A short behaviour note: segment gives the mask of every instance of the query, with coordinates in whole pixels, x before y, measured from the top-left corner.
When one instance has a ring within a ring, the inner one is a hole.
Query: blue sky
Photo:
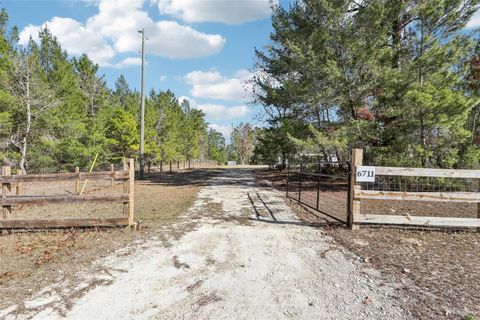
[[[180,98],[187,98],[193,107],[203,110],[209,123],[228,138],[232,126],[242,122],[250,122],[256,125],[262,125],[257,116],[262,107],[250,105],[244,82],[252,76],[251,71],[255,61],[254,48],[262,48],[269,44],[269,35],[272,30],[269,0],[0,0],[1,5],[7,9],[11,24],[18,25],[20,32],[20,43],[26,43],[30,36],[36,36],[40,27],[46,24],[70,55],[74,56],[86,52],[100,67],[100,74],[105,74],[109,87],[113,86],[119,75],[124,74],[131,87],[140,88],[140,54],[141,38],[137,31],[145,27],[148,37],[146,83],[147,89],[171,90]],[[476,12],[466,29],[480,27],[480,13]],[[274,0],[287,7],[291,0]]]
[[[109,86],[113,87],[118,75],[123,74],[131,86],[140,89],[140,54],[141,37],[136,31],[145,27],[149,39],[146,44],[147,56],[146,87],[164,90],[170,89],[179,97],[188,98],[193,107],[203,110],[210,125],[228,136],[231,126],[245,121],[261,125],[256,116],[261,108],[248,105],[249,99],[244,83],[250,76],[255,59],[254,48],[262,48],[269,43],[269,35],[271,31],[270,9],[269,0],[55,0],[34,1],[30,0],[4,0],[0,2],[10,15],[10,23],[18,26],[20,31],[20,43],[26,43],[31,35],[35,38],[40,27],[46,24],[70,55],[75,56],[85,52],[100,66],[100,74],[105,74]]]

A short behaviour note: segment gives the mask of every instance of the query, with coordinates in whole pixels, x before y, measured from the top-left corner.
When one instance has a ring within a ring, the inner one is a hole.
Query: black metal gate
[[[322,162],[320,163],[304,163],[296,165],[289,165],[288,169],[286,193],[287,197],[303,205],[347,225],[350,207],[350,182],[351,166],[350,162]]]

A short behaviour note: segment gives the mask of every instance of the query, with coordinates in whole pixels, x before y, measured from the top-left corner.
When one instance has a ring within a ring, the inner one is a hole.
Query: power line
[[[142,56],[141,73],[141,112],[140,135],[140,166],[139,175],[140,179],[144,179],[144,168],[145,164],[144,153],[144,138],[145,104],[145,96],[144,85],[145,63],[145,30],[144,29],[137,31],[142,34],[142,53],[141,51]]]

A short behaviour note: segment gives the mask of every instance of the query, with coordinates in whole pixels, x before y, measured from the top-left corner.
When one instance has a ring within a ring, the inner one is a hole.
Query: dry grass
[[[480,319],[480,233],[467,231],[459,232],[440,230],[420,230],[383,227],[379,228],[362,228],[358,230],[348,230],[341,224],[333,222],[324,216],[312,212],[292,201],[287,201],[302,221],[322,228],[326,234],[334,238],[336,243],[347,248],[368,265],[382,271],[385,280],[400,284],[400,289],[403,293],[402,305],[417,319]],[[285,191],[285,174],[274,171],[261,171],[256,173],[257,179],[271,181],[280,191]],[[387,203],[376,204],[388,208]]]
[[[386,277],[402,284],[400,289],[404,292],[403,304],[417,319],[464,319],[471,314],[480,317],[480,258],[479,254],[480,242],[480,234],[472,232],[452,232],[411,230],[388,228],[364,228],[354,231],[341,228],[333,228],[325,231],[339,243],[362,258],[364,262],[382,271]]]
[[[136,220],[143,220],[143,229],[139,232],[126,228],[88,229],[77,229],[30,233],[16,233],[0,236],[0,310],[14,303],[20,303],[42,288],[54,282],[59,281],[71,280],[80,270],[87,270],[96,259],[112,254],[116,250],[131,245],[137,242],[141,243],[163,226],[168,226],[177,221],[177,218],[191,206],[200,187],[205,184],[209,178],[218,172],[214,170],[197,170],[185,172],[168,174],[157,174],[144,181],[135,181],[135,202]],[[137,246],[130,246],[133,252]]]

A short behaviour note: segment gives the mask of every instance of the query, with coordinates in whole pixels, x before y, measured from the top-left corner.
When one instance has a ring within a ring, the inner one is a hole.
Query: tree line
[[[264,110],[263,115],[269,126],[259,134],[255,153],[258,158],[269,163],[302,157],[314,157],[324,161],[348,159],[350,148],[361,148],[365,150],[366,163],[379,165],[472,168],[480,168],[480,105],[479,101],[480,77],[480,47],[476,30],[466,30],[466,26],[479,7],[479,0],[438,0],[428,1],[406,0],[325,0],[297,0],[287,8],[277,5],[273,7],[271,45],[256,51],[255,77],[253,81],[255,103],[261,104]]]
[[[71,58],[47,28],[40,30],[38,43],[32,40],[25,46],[18,45],[18,29],[14,27],[8,28],[8,13],[3,9],[0,14],[0,164],[19,168],[24,172],[57,171],[71,171],[76,166],[86,168],[98,152],[98,165],[115,162],[124,157],[138,157],[139,143],[139,117],[140,93],[130,87],[123,76],[119,77],[113,89],[107,87],[105,76],[99,74],[99,67],[85,55]],[[226,162],[227,150],[223,134],[209,128],[204,115],[200,110],[192,109],[186,100],[180,102],[171,91],[152,91],[146,96],[145,137],[145,154],[147,163],[154,164],[163,161],[179,161],[197,158],[216,160],[221,163]]]

